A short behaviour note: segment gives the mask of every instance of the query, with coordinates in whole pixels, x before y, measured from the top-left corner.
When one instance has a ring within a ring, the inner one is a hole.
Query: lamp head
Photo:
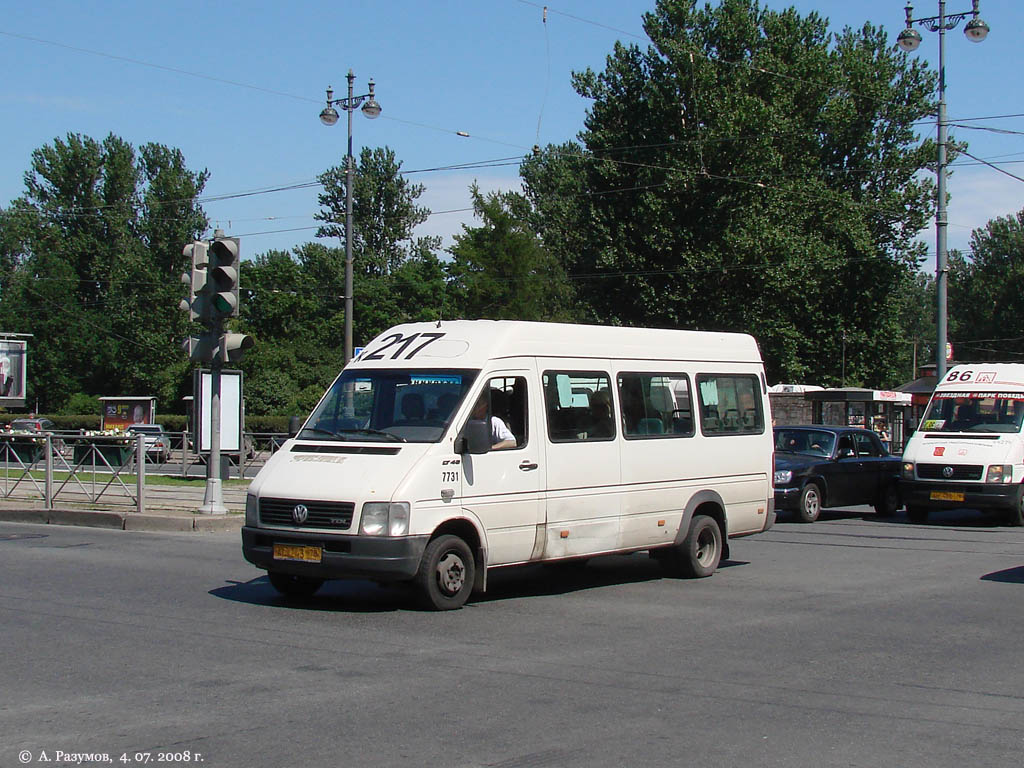
[[[965,25],[964,34],[971,42],[981,42],[986,38],[990,30],[989,26],[979,17],[975,16]]]
[[[920,33],[915,29],[909,26],[901,32],[897,38],[897,44],[903,50],[907,52],[915,51],[920,45],[922,41]]]
[[[381,114],[381,107],[375,98],[375,84],[372,78],[368,82],[369,90],[368,98],[361,108],[361,110],[366,117],[370,119],[375,119]]]

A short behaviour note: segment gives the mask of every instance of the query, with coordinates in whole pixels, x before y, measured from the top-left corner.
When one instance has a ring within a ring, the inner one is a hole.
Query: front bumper
[[[774,491],[774,501],[776,510],[796,510],[802,488],[796,487],[784,487],[782,488],[776,487]]]
[[[241,529],[244,558],[255,566],[270,571],[321,579],[362,578],[386,582],[404,581],[412,579],[418,571],[423,552],[429,540],[428,535],[393,538],[346,535],[312,532],[278,531],[271,529],[245,526]],[[323,547],[321,563],[300,562],[274,559],[273,547],[274,543]]]
[[[900,480],[900,489],[903,502],[909,507],[917,507],[935,509],[954,509],[959,508],[982,509],[1015,509],[1022,489],[1019,484],[935,482],[915,480]],[[963,499],[933,498],[933,494],[961,494]]]

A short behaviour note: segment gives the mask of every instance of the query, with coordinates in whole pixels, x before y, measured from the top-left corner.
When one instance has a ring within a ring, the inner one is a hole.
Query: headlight
[[[902,475],[903,479],[908,480],[914,480],[914,462],[905,462],[902,466]]]
[[[774,485],[779,486],[789,484],[792,480],[793,474],[792,470],[776,470],[774,473]]]
[[[406,502],[368,502],[363,505],[360,525],[362,534],[370,536],[401,536],[407,534],[409,529],[410,504]]]
[[[990,465],[987,472],[986,483],[1008,483],[1012,482],[1012,466],[1008,465]]]
[[[246,494],[245,523],[248,526],[255,526],[258,522],[258,497],[254,494]]]

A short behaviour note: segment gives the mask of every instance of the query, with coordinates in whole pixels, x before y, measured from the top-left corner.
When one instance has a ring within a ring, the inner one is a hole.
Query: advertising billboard
[[[133,424],[151,424],[155,422],[156,412],[156,399],[149,396],[124,396],[122,397],[101,397],[101,429],[108,430],[118,429],[123,431]]]
[[[26,340],[0,339],[0,406],[9,407],[24,407],[26,399]]]

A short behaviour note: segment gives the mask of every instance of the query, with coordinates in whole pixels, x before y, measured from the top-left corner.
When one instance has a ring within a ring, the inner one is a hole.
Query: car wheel
[[[891,516],[895,515],[900,505],[900,500],[898,486],[894,483],[890,483],[883,488],[878,499],[874,505],[875,510],[877,514],[885,516]]]
[[[802,489],[798,502],[797,513],[797,517],[800,522],[807,523],[814,523],[820,516],[822,501],[820,487],[815,482],[809,482]]]
[[[425,549],[415,581],[423,607],[435,610],[453,610],[463,606],[471,593],[475,578],[475,565],[472,552],[464,540],[457,536],[448,534],[440,536],[432,540]]]
[[[910,522],[920,524],[927,522],[929,514],[928,508],[919,506],[907,506],[907,516]]]
[[[275,572],[269,572],[268,577],[270,582],[275,589],[282,594],[291,597],[310,597],[323,585],[324,581],[319,579]]]

